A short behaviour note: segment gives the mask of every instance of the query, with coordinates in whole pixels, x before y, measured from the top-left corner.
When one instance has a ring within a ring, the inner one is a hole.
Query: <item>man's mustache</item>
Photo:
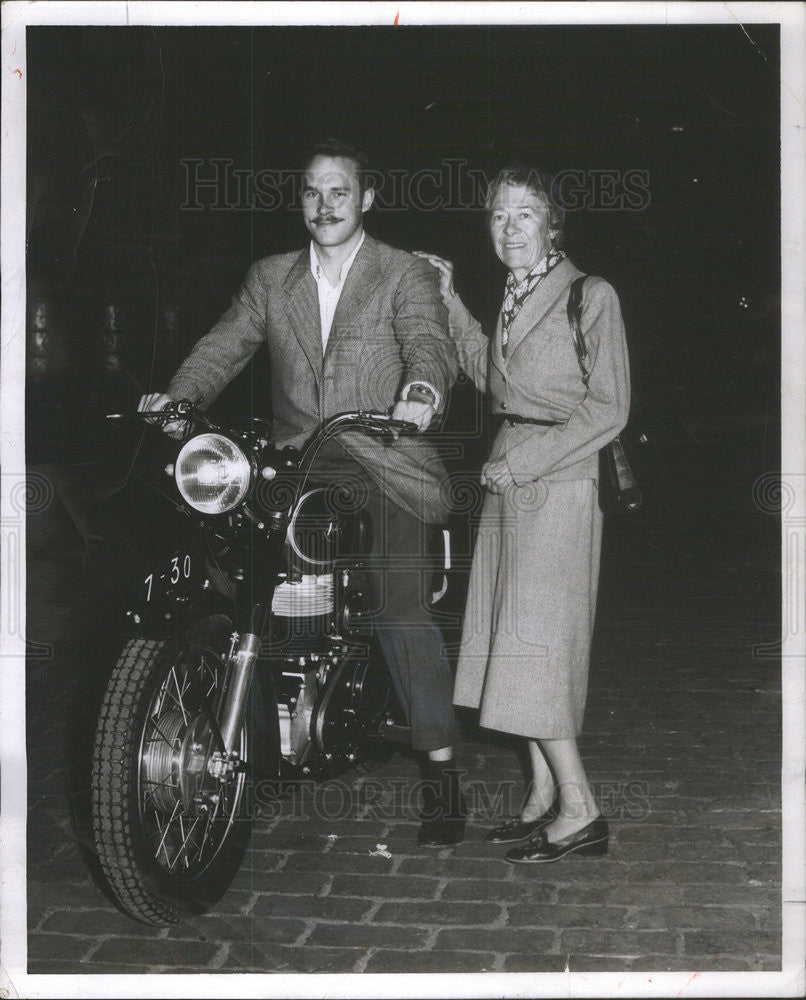
[[[342,217],[332,216],[317,216],[312,220],[314,224],[337,223],[343,221]]]

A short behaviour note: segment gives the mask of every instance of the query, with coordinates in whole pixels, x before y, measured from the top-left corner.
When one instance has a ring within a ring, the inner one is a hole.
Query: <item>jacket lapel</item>
[[[321,325],[316,284],[310,269],[310,259],[308,246],[300,254],[283,283],[284,290],[287,294],[286,312],[289,322],[302,350],[307,358],[318,382],[321,376],[322,359]]]
[[[511,359],[514,352],[527,335],[539,324],[567,285],[578,272],[574,265],[566,258],[553,268],[529,295],[515,319],[510,329],[507,351],[507,360]]]
[[[336,342],[342,337],[348,334],[366,307],[376,288],[382,279],[378,250],[376,241],[366,236],[363,244],[356,257],[348,274],[337,305],[325,353],[329,353]]]
[[[504,357],[502,349],[502,316],[499,310],[495,331],[492,338],[490,357],[492,362],[495,366],[502,374],[506,371],[508,356]]]

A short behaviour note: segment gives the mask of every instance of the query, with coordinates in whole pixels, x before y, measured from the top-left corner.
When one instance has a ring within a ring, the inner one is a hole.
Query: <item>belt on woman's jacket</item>
[[[514,414],[498,413],[493,414],[493,418],[509,424],[513,426],[520,424],[525,424],[545,426],[557,426],[562,422],[527,417]]]

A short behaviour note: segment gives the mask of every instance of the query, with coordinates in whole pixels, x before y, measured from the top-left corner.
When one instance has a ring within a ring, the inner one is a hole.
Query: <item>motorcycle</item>
[[[220,427],[190,401],[180,401],[157,413],[109,414],[110,419],[134,418],[160,424],[185,420],[185,438],[174,462],[165,467],[178,492],[177,506],[197,528],[190,541],[141,575],[137,599],[126,613],[132,631],[112,671],[98,719],[92,764],[92,813],[95,844],[103,875],[122,908],[139,920],[160,927],[208,910],[223,895],[239,868],[249,840],[258,784],[283,782],[331,777],[384,747],[410,739],[372,625],[372,614],[361,583],[361,565],[371,547],[372,523],[358,496],[340,484],[316,482],[311,470],[323,444],[346,430],[382,436],[390,442],[417,428],[383,413],[357,411],[328,418],[302,450],[274,447],[268,422],[253,417],[238,426]]]

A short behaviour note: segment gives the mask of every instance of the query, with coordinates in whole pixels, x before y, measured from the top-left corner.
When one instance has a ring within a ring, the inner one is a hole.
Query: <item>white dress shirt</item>
[[[317,286],[320,315],[323,354],[326,348],[334,316],[347,276],[364,241],[365,235],[363,232],[360,240],[350,255],[343,263],[339,273],[338,281],[335,285],[331,283],[322,266],[313,240],[310,245],[310,261],[311,271]]]

